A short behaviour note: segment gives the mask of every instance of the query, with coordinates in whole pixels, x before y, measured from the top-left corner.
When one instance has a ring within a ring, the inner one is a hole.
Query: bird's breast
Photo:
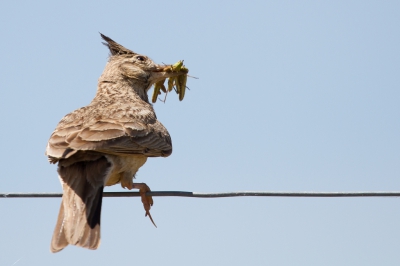
[[[106,155],[107,160],[111,162],[113,166],[110,172],[109,177],[106,182],[106,186],[114,185],[121,182],[121,179],[127,176],[129,176],[133,179],[136,173],[140,167],[144,165],[147,160],[146,156],[139,154],[129,155],[124,156],[116,155]]]

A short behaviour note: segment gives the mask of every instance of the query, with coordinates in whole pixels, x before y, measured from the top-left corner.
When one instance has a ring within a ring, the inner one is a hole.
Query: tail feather
[[[58,218],[51,243],[51,252],[56,252],[60,251],[69,244],[91,249],[97,249],[100,243],[100,224],[102,197],[105,179],[109,172],[110,164],[105,157],[101,157],[93,161],[82,161],[71,164],[60,162],[58,171],[63,188],[63,197]]]
[[[64,212],[63,203],[62,201],[61,205],[56,225],[53,235],[51,243],[51,246],[50,251],[54,253],[60,251],[68,245],[68,241],[66,240],[65,233],[63,228]]]

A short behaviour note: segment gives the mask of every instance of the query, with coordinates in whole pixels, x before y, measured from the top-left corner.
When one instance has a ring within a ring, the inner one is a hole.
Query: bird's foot
[[[153,204],[153,201],[152,196],[146,196],[146,192],[150,192],[151,191],[147,184],[143,183],[133,183],[132,189],[133,188],[139,189],[139,193],[140,193],[143,206],[146,212],[145,216],[149,216],[150,219],[154,226],[157,227],[153,220],[151,215],[150,213],[150,209]]]

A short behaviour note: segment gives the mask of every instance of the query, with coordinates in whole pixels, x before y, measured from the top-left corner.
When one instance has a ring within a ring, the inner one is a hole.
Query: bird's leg
[[[153,220],[151,215],[150,213],[150,209],[153,204],[153,200],[151,196],[146,196],[146,192],[150,192],[151,191],[147,184],[143,183],[133,183],[134,174],[130,172],[123,172],[121,178],[121,186],[130,190],[135,189],[139,189],[139,191],[143,205],[144,208],[146,212],[145,216],[149,216],[150,219],[154,226],[157,227]]]
[[[143,183],[133,183],[132,186],[133,184],[132,188],[133,188],[139,189],[139,191],[144,208],[146,212],[145,216],[149,216],[150,219],[154,226],[157,227],[153,220],[151,215],[149,211],[150,211],[151,206],[153,205],[153,201],[152,196],[146,196],[146,192],[150,192],[151,191],[147,184]]]

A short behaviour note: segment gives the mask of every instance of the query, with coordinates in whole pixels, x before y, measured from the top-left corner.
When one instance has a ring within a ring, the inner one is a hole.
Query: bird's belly
[[[106,155],[107,159],[113,163],[113,167],[112,168],[109,177],[106,182],[106,186],[109,186],[117,184],[121,182],[121,179],[129,177],[132,181],[139,168],[147,161],[147,157],[143,155],[130,155],[126,156]]]

